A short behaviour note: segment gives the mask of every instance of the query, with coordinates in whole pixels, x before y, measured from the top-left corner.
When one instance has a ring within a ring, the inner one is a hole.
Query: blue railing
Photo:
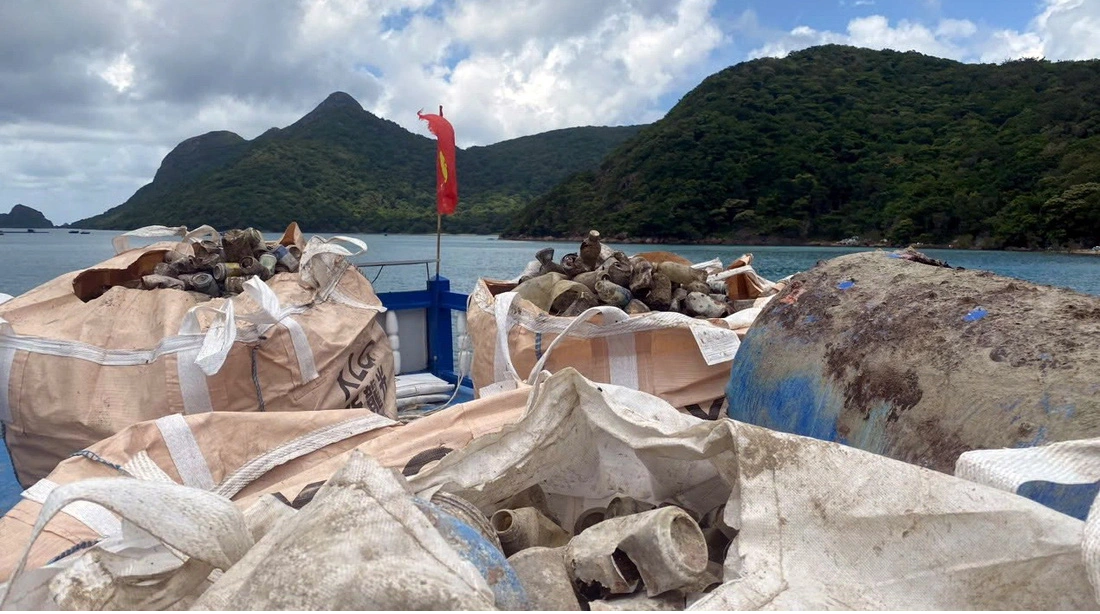
[[[452,321],[452,311],[466,313],[468,296],[464,294],[451,292],[449,279],[438,275],[428,277],[425,290],[378,293],[379,298],[387,309],[395,311],[424,309],[426,313],[428,371],[449,383],[473,389],[472,380],[467,376],[463,377],[455,370],[454,349],[454,331]],[[429,264],[435,260],[411,260],[356,264],[358,268]]]

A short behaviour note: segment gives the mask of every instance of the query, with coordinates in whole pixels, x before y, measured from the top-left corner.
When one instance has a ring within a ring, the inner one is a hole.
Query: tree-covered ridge
[[[337,91],[300,120],[285,128],[269,130],[250,142],[231,132],[213,132],[186,140],[166,156],[153,181],[140,189],[125,203],[92,218],[72,223],[75,227],[125,229],[154,224],[198,226],[205,223],[224,228],[251,226],[278,231],[294,220],[311,232],[427,232],[435,230],[435,140],[408,132],[395,123],[369,114],[349,95]],[[445,222],[448,232],[498,232],[506,221],[521,206],[578,170],[595,167],[605,154],[635,134],[639,127],[589,127],[560,130],[456,152],[461,202],[457,214]]]
[[[858,234],[864,239],[998,247],[1087,246],[1100,243],[1100,61],[1074,62],[1019,61],[998,65],[973,65],[908,53],[825,45],[778,59],[761,59],[733,66],[706,79],[659,121],[644,128],[593,171],[581,172],[532,203],[512,220],[507,236],[578,235],[594,227],[605,234],[682,240],[723,239],[743,241],[841,239]]]
[[[44,228],[54,228],[53,223],[45,217],[43,213],[33,208],[20,204],[15,204],[9,213],[0,213],[0,228],[25,228],[29,229]]]

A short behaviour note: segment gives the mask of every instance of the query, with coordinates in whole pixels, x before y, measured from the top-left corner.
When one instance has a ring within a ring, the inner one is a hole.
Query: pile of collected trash
[[[754,306],[753,299],[778,292],[776,285],[758,276],[751,268],[752,254],[743,256],[725,268],[717,261],[695,264],[670,252],[647,252],[630,257],[601,243],[600,232],[592,229],[581,243],[578,252],[565,254],[556,263],[553,248],[541,249],[519,278],[518,295],[534,303],[552,315],[572,317],[598,305],[611,305],[632,314],[654,311],[675,312],[701,318],[721,318]]]
[[[724,503],[702,515],[669,503],[658,506],[626,496],[616,496],[606,505],[585,510],[569,532],[560,526],[547,506],[544,491],[537,484],[508,501],[490,517],[491,532],[486,537],[499,546],[526,591],[530,610],[571,610],[646,609],[646,600],[654,598],[667,609],[684,610],[686,594],[702,592],[722,582],[722,563],[737,531],[723,521]]]
[[[6,401],[0,415],[6,426],[5,438],[19,481],[27,488],[48,474],[62,459],[135,423],[178,413],[310,411],[361,406],[396,418],[393,350],[379,319],[382,305],[370,284],[348,260],[367,247],[362,242],[344,237],[303,239],[297,224],[292,223],[274,247],[252,229],[222,234],[208,226],[192,230],[159,226],[139,228],[113,238],[116,255],[85,269],[60,276],[0,305],[1,342],[9,344],[6,364],[20,374],[0,381],[0,393]],[[252,261],[269,260],[276,253],[297,271],[277,274],[262,282],[263,274],[247,278],[222,272]],[[183,278],[208,291],[141,290],[157,268],[179,277],[161,276],[185,290]],[[169,238],[134,248],[128,244],[133,239]],[[291,251],[301,249],[300,267]],[[214,269],[225,282],[214,281]]]
[[[704,421],[681,413],[663,400],[628,388],[591,382],[569,368],[539,381],[535,387],[460,405],[403,427],[370,415],[373,425],[336,423],[290,438],[252,458],[226,466],[211,453],[213,487],[186,486],[186,468],[204,455],[170,460],[162,445],[128,446],[137,453],[110,456],[124,462],[128,477],[74,479],[60,475],[41,505],[27,501],[0,521],[0,534],[5,538],[0,605],[8,609],[384,610],[388,609],[619,610],[825,610],[1095,609],[1100,577],[1097,522],[1085,523],[1000,489],[832,443],[778,432],[730,420]],[[184,418],[199,447],[218,449],[237,440],[237,429],[203,428],[201,416]],[[61,551],[50,530],[90,522],[102,537]],[[65,467],[109,476],[110,467],[75,457]],[[1072,466],[1094,476],[1095,464],[1059,463],[1031,464],[1048,473]],[[272,415],[224,417],[220,420],[257,423]],[[339,443],[340,430],[359,438],[353,450]],[[45,566],[36,541],[57,554]]]
[[[265,241],[260,232],[252,228],[230,230],[222,235],[219,240],[206,239],[192,244],[193,256],[174,251],[166,251],[163,262],[155,265],[152,273],[126,283],[128,287],[147,290],[168,288],[196,292],[213,297],[240,294],[247,280],[256,276],[265,281],[280,272],[297,272],[302,249],[295,245],[285,246],[277,241]]]

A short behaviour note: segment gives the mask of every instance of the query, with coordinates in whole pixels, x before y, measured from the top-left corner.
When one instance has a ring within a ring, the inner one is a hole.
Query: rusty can
[[[233,262],[217,263],[213,269],[213,276],[215,280],[221,281],[225,281],[233,277],[239,277],[245,274],[239,263]]]

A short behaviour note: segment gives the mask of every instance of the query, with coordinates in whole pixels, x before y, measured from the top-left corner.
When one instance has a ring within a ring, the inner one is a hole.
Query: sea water
[[[89,234],[73,234],[57,229],[28,233],[24,231],[6,230],[0,240],[0,292],[16,296],[59,275],[93,265],[114,255],[111,239],[119,233],[112,231],[93,231]],[[442,237],[441,275],[449,279],[453,292],[470,293],[478,277],[509,279],[516,277],[539,249],[553,246],[556,260],[568,252],[577,252],[579,245],[575,242],[508,241],[485,235],[446,235]],[[982,269],[1036,283],[1063,287],[1100,296],[1100,257],[1057,253],[949,250],[924,249],[928,255],[968,269]],[[753,267],[765,278],[775,280],[810,268],[818,261],[869,249],[848,247],[665,245],[615,244],[628,255],[655,250],[671,251],[696,262],[719,258],[726,264],[745,253],[754,253]],[[358,263],[435,259],[436,241],[435,235],[400,235],[354,234],[346,235],[365,241],[368,251],[353,258]],[[424,289],[428,276],[435,273],[434,261],[427,268],[424,264],[363,268],[364,274],[373,281],[377,292]],[[269,240],[277,239],[279,235],[267,234]]]

